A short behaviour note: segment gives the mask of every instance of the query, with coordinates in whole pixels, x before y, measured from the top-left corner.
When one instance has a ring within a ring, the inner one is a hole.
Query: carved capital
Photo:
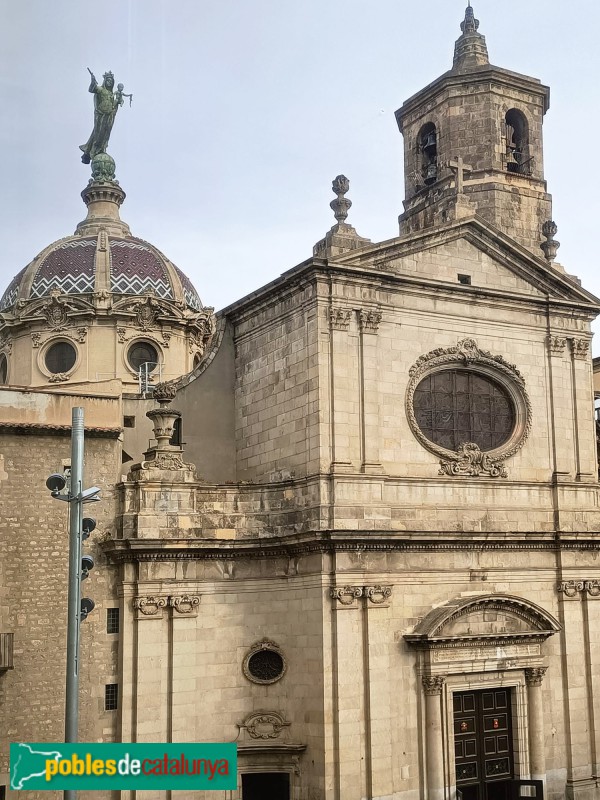
[[[589,598],[596,598],[600,597],[600,580],[586,580],[584,583],[584,590]]]
[[[162,617],[162,611],[167,605],[167,597],[147,596],[141,596],[134,599],[133,604],[134,608],[142,615],[148,617]]]
[[[445,683],[445,676],[436,675],[434,676],[422,676],[422,683],[425,694],[430,696],[435,695],[441,695],[442,690]]]
[[[541,686],[544,677],[548,667],[537,667],[535,668],[527,668],[524,670],[525,674],[525,678],[527,686]]]
[[[363,596],[363,587],[359,586],[346,586],[344,587],[335,587],[330,590],[330,596],[333,600],[337,600],[342,606],[351,606],[355,604],[355,601]]]
[[[374,585],[376,586],[367,586],[363,587],[363,594],[367,599],[367,600],[375,605],[382,605],[391,597],[392,591],[392,587],[390,586]]]
[[[584,581],[564,581],[559,583],[556,590],[567,598],[572,599],[578,597],[584,590]]]
[[[180,596],[170,596],[168,599],[169,606],[176,612],[183,615],[195,615],[195,614],[200,603],[200,596],[189,595],[185,594]]]
[[[565,351],[567,343],[567,339],[559,336],[549,335],[547,338],[547,343],[549,351],[551,356],[562,357]]]
[[[330,309],[330,323],[333,330],[346,331],[349,329],[352,312],[352,309],[335,306]]]
[[[359,322],[361,331],[364,333],[377,334],[382,317],[382,312],[378,309],[361,309],[359,312]]]
[[[587,360],[589,353],[590,343],[588,339],[574,338],[572,341],[572,349],[574,358],[580,360]]]

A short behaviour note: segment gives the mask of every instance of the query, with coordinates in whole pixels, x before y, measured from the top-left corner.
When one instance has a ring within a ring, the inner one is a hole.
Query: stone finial
[[[339,175],[332,181],[332,190],[338,196],[329,204],[335,215],[336,223],[321,241],[317,242],[313,249],[313,256],[326,258],[343,254],[361,247],[371,241],[359,236],[354,228],[346,222],[352,202],[345,196],[350,186],[348,178],[343,175]]]
[[[348,191],[350,186],[348,178],[343,175],[338,175],[332,183],[332,190],[337,195],[336,199],[331,202],[330,206],[334,212],[335,217],[338,223],[344,223],[348,216],[348,212],[352,205],[352,201],[345,197]]]
[[[489,64],[489,57],[485,37],[478,32],[479,24],[479,20],[475,18],[474,11],[469,2],[465,12],[465,16],[460,26],[462,34],[456,42],[455,47],[453,69],[454,72],[459,72],[465,69]]]
[[[473,9],[469,0],[468,6],[465,11],[465,17],[464,21],[460,25],[463,34],[476,32],[479,27],[479,20],[475,18]]]
[[[153,397],[158,402],[160,407],[168,405],[176,397],[176,389],[174,384],[165,382],[156,384],[153,390]]]
[[[553,239],[556,234],[558,229],[556,223],[551,220],[547,220],[542,227],[542,232],[547,241],[543,242],[540,246],[543,251],[546,258],[550,263],[556,258],[557,252],[561,243]]]

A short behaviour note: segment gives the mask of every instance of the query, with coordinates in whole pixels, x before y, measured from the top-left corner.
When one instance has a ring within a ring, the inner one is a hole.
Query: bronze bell
[[[425,177],[425,182],[428,186],[433,183],[437,180],[437,165],[434,163],[427,165]]]
[[[435,133],[431,132],[424,136],[422,145],[423,149],[428,149],[436,147],[436,137]]]

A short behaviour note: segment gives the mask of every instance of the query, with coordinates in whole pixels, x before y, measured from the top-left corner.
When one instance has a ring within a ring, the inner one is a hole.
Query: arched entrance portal
[[[545,610],[525,599],[508,595],[489,594],[456,598],[430,611],[411,633],[405,634],[405,641],[417,653],[417,665],[424,691],[424,734],[428,800],[447,800],[462,795],[464,800],[508,800],[510,781],[514,779],[545,780],[543,708],[541,684],[547,667],[542,648],[543,642],[560,629],[559,623]]]

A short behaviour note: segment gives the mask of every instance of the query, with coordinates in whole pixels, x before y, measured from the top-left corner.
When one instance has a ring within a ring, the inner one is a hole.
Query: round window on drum
[[[132,369],[138,372],[142,365],[147,364],[149,372],[153,372],[158,367],[159,355],[157,350],[154,345],[146,341],[137,341],[128,349],[127,358]]]
[[[51,345],[47,350],[44,357],[44,363],[49,372],[53,374],[64,374],[69,372],[75,365],[77,358],[77,352],[74,346],[67,342],[59,341]]]

